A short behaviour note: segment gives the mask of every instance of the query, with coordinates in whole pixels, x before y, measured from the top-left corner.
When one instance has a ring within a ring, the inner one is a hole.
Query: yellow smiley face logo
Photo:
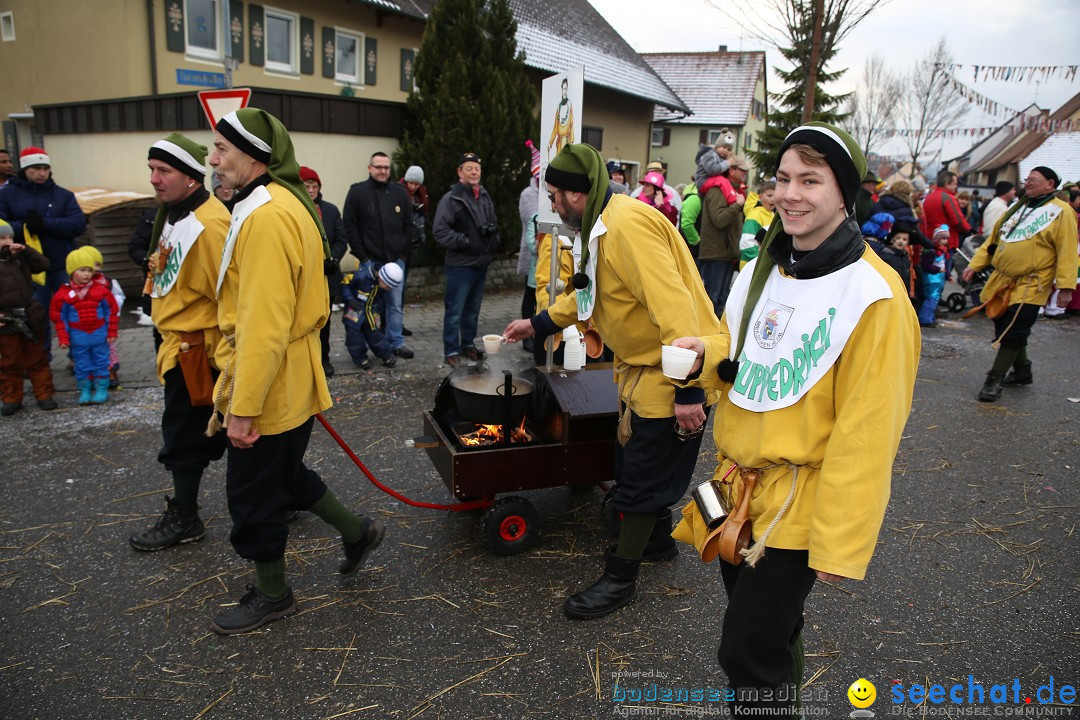
[[[876,689],[874,685],[864,678],[860,678],[850,686],[847,693],[849,700],[853,706],[860,709],[864,709],[873,704],[876,698]]]

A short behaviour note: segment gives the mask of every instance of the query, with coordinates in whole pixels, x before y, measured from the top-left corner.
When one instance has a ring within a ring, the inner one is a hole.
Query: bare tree
[[[901,137],[907,146],[914,174],[920,157],[934,140],[940,139],[944,132],[954,127],[967,112],[967,106],[952,83],[949,68],[954,61],[943,36],[927,55],[917,61],[914,67],[904,80],[900,97],[898,118],[904,127]]]
[[[812,0],[708,0],[708,4],[719,11],[740,27],[750,36],[779,49],[803,45],[808,47],[814,24],[807,22],[807,18],[812,17]],[[832,55],[841,41],[870,13],[889,0],[825,0],[821,48],[823,57]]]
[[[864,65],[862,78],[856,90],[849,95],[845,106],[846,118],[841,124],[859,143],[865,155],[869,156],[895,127],[896,106],[902,92],[901,78],[886,67],[883,58],[875,53],[867,59]]]

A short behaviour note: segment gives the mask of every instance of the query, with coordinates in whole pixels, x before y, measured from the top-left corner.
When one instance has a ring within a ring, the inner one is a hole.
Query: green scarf
[[[590,253],[588,240],[592,230],[603,209],[610,182],[606,166],[599,152],[590,145],[583,143],[565,145],[548,166],[564,173],[580,176],[589,183],[588,199],[583,214],[581,233],[583,249],[578,272],[584,272],[589,259]]]
[[[273,180],[289,190],[304,206],[316,224],[323,244],[324,258],[330,258],[331,254],[323,222],[299,175],[300,167],[295,158],[294,148],[288,132],[282,123],[274,116],[262,109],[248,107],[236,111],[236,116],[245,129],[268,144],[271,149],[271,158],[268,164],[268,173]]]

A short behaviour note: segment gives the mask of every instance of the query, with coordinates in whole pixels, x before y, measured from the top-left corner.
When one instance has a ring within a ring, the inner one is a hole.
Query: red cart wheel
[[[521,553],[533,547],[538,542],[540,534],[540,517],[532,503],[521,497],[511,496],[497,500],[485,514],[482,532],[487,546],[496,554],[505,556]]]

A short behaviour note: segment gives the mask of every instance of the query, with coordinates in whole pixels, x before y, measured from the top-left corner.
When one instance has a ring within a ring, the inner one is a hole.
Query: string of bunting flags
[[[874,134],[881,138],[904,137],[952,138],[957,137],[983,137],[999,130],[1000,126],[993,127],[979,127],[957,128],[929,131],[916,128],[874,128]],[[1018,115],[1006,126],[1011,135],[1023,131],[1040,131],[1046,133],[1071,132],[1080,131],[1080,118],[1061,120],[1051,120],[1045,116],[1036,116]],[[867,128],[853,126],[844,128],[858,137],[867,134]]]
[[[972,82],[985,82],[989,81],[1004,82],[1044,82],[1055,79],[1060,79],[1071,82],[1075,82],[1080,65],[1053,65],[1021,66],[948,64],[943,67],[952,74],[963,73],[966,69],[970,69],[972,73]]]
[[[995,101],[968,87],[956,79],[955,75],[950,75],[949,80],[950,86],[963,98],[988,114],[996,116],[1016,116],[1018,112]]]

